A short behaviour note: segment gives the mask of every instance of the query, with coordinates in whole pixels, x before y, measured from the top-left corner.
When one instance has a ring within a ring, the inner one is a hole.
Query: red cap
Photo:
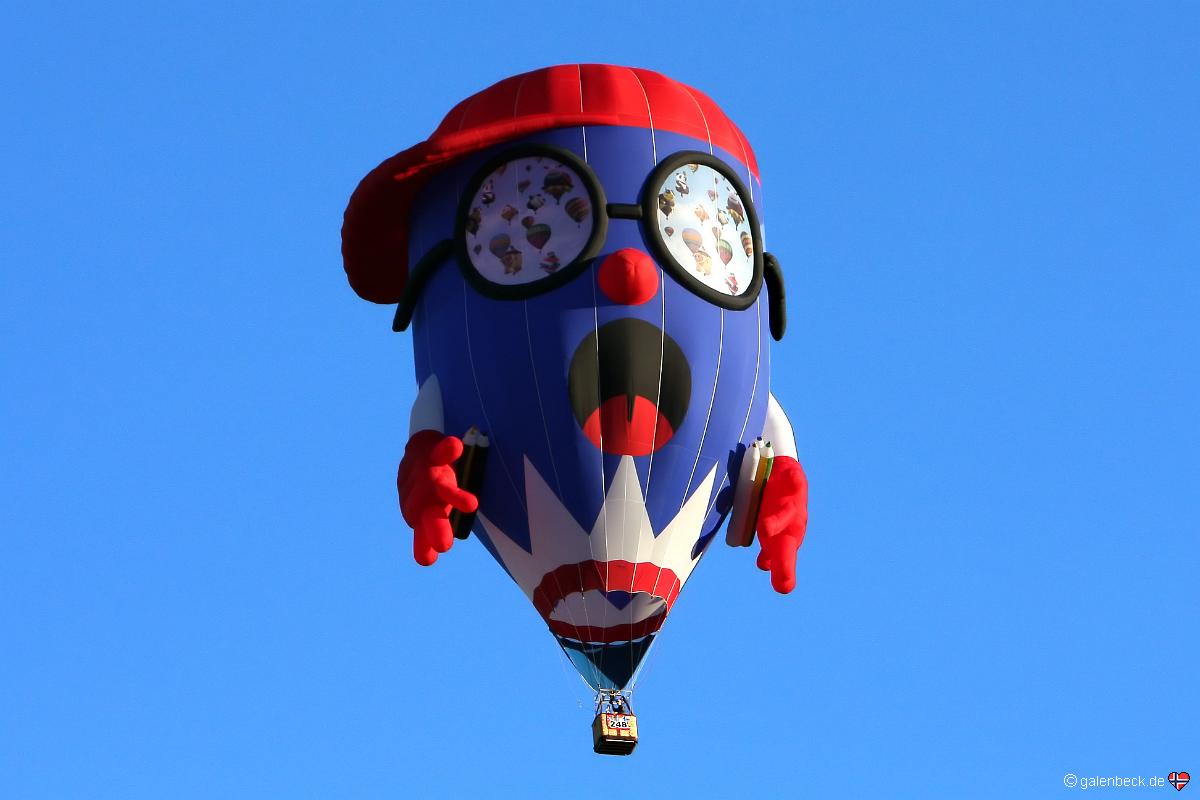
[[[342,228],[342,250],[344,266],[352,288],[363,298],[378,303],[398,303],[408,272],[408,216],[415,196],[430,178],[456,160],[496,144],[547,129],[585,125],[608,125],[648,128],[671,131],[707,141],[740,158],[755,176],[759,173],[755,157],[743,134],[705,94],[650,70],[606,65],[564,65],[545,68],[507,78],[457,104],[446,116],[430,138],[384,161],[362,180],[350,198]]]

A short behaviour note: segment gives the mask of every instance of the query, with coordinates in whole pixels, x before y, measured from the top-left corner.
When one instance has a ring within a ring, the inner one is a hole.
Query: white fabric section
[[[700,559],[692,559],[692,550],[699,539],[715,481],[716,467],[714,463],[700,485],[676,516],[656,539],[650,558],[652,562],[673,571],[683,585]]]
[[[434,430],[444,433],[444,415],[442,397],[439,383],[436,375],[431,375],[421,387],[411,409],[410,418],[409,437],[423,430]]]
[[[551,614],[551,619],[577,624],[573,620],[582,618],[589,608],[594,611],[602,603],[609,603],[608,599],[598,590],[590,590],[582,594],[576,593],[570,595],[559,602]],[[665,607],[665,601],[639,592],[635,594],[632,600],[622,611],[630,623],[636,623],[662,612]]]
[[[763,438],[772,444],[774,457],[783,456],[797,458],[797,450],[793,430],[787,415],[773,395],[769,393],[768,404],[764,425]]]
[[[636,563],[638,559],[638,545],[643,541],[653,541],[653,530],[643,501],[643,497],[633,457],[626,455],[622,459],[604,502],[604,506],[592,531],[592,558],[601,562],[620,560]]]
[[[624,560],[633,563],[648,562],[671,570],[684,582],[696,564],[691,552],[700,535],[715,480],[716,466],[712,467],[696,491],[657,538],[654,534],[647,513],[633,458],[625,455],[590,533],[582,529],[529,460],[525,460],[525,482],[532,552],[527,552],[516,544],[481,512],[477,515],[507,570],[530,599],[544,575],[562,565],[579,563],[592,558],[598,561]]]
[[[527,597],[532,601],[534,592],[540,579],[540,573],[535,575],[531,557],[490,521],[481,510],[477,515],[477,519],[483,527],[496,550],[504,566]]]
[[[530,462],[525,458],[526,499],[532,552],[527,553],[494,525],[481,511],[478,515],[506,568],[528,597],[532,597],[543,576],[560,565],[584,562],[589,556],[589,541],[586,533],[575,521]]]

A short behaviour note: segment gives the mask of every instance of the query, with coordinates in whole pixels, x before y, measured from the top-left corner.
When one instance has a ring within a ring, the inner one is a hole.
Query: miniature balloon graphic
[[[565,207],[565,211],[574,222],[581,223],[590,213],[590,205],[587,199],[583,197],[575,197],[568,201]]]
[[[533,226],[537,222],[533,216],[525,216],[521,221],[522,226],[527,229]]]
[[[500,258],[505,268],[505,274],[515,274],[521,271],[523,256],[520,250],[510,246]]]
[[[561,170],[552,170],[545,176],[542,189],[556,199],[556,203],[560,201],[562,197],[574,187],[573,181],[569,173]]]
[[[663,229],[665,233],[668,237],[673,236],[675,230],[672,226],[668,226]]]
[[[733,256],[733,250],[731,244],[727,241],[721,238],[717,243],[717,252],[720,259],[725,265],[729,264]]]
[[[698,220],[702,223],[709,219],[709,215],[706,209],[701,205],[694,206],[694,213]]]
[[[739,198],[735,194],[730,194],[727,201],[727,207],[731,216],[733,217],[735,224],[740,226],[745,216],[745,211]]]
[[[695,253],[702,247],[702,237],[698,230],[690,228],[685,228],[682,232],[682,240],[691,252]]]
[[[715,203],[718,197],[718,191],[712,189],[707,190],[707,194],[711,201]]]
[[[512,220],[518,213],[517,209],[511,205],[505,205],[504,209],[501,212],[501,216],[506,222],[511,223]]]
[[[506,234],[501,233],[495,236],[491,239],[488,246],[491,253],[498,258],[503,259],[505,252],[509,249],[511,242],[510,237]]]
[[[536,224],[528,228],[526,234],[526,238],[536,249],[540,251],[551,237],[551,229],[549,225],[545,224]]]
[[[476,235],[478,231],[481,221],[481,213],[479,207],[474,207],[468,216],[466,226],[467,231],[472,235]]]
[[[519,193],[524,193],[530,184],[530,179],[523,179],[518,182],[517,187]]]
[[[712,267],[711,256],[705,251],[701,249],[694,252],[694,257],[696,261],[696,268],[699,273],[705,276],[711,275]]]
[[[747,257],[752,257],[753,253],[753,239],[749,232],[743,232],[740,237],[743,248]]]
[[[658,195],[658,204],[660,212],[665,216],[669,216],[675,205],[675,197],[673,191],[668,190]]]

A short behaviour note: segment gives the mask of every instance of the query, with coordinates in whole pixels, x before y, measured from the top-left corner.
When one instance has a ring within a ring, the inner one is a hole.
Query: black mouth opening
[[[606,452],[643,456],[656,450],[674,435],[686,416],[691,394],[690,366],[679,345],[656,326],[634,317],[603,324],[579,345],[570,363],[568,379],[568,393],[575,418],[588,437]]]

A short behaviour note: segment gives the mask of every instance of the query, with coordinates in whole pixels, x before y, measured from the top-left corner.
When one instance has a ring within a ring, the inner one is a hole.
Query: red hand
[[[458,487],[455,471],[450,465],[462,455],[463,445],[461,439],[431,430],[422,430],[410,438],[398,471],[397,486],[403,519],[414,529],[414,559],[423,566],[433,565],[440,553],[448,552],[454,540],[448,517],[452,507],[466,513],[476,512],[479,500],[474,495]]]
[[[807,522],[808,483],[804,471],[796,459],[784,456],[774,457],[770,475],[765,486],[756,527],[762,547],[756,563],[760,569],[772,571],[772,585],[777,592],[786,594],[794,590],[796,553],[804,538]]]

